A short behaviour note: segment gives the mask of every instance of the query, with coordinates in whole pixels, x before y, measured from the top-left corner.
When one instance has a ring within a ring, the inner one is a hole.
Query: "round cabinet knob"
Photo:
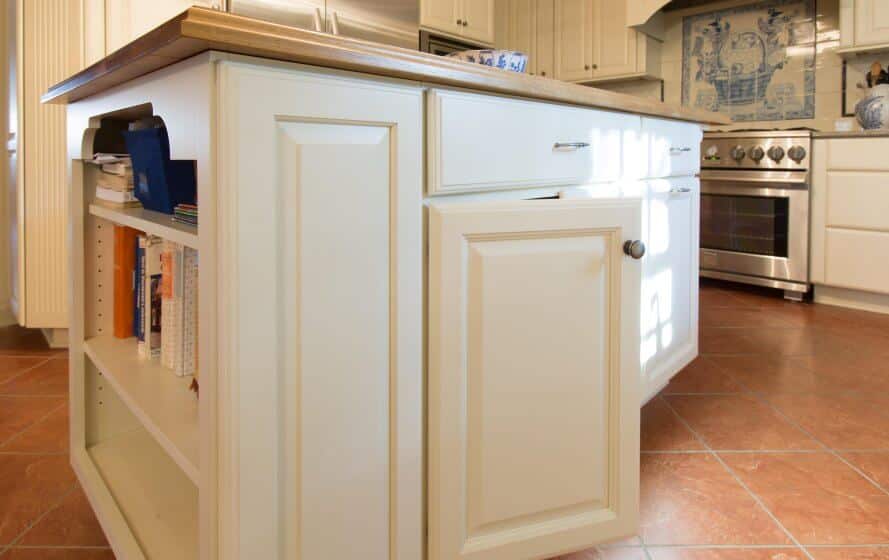
[[[745,158],[746,153],[743,147],[738,145],[731,149],[730,153],[730,157],[736,161],[739,162]]]
[[[463,21],[460,19],[459,18],[456,22],[457,25],[463,25]]]
[[[779,163],[784,158],[785,152],[783,148],[779,146],[773,146],[769,148],[768,153],[769,158],[773,160],[774,162]]]
[[[464,20],[462,24],[463,28],[464,27],[468,26],[468,21],[466,20]]]
[[[795,145],[789,149],[787,153],[788,157],[797,163],[800,163],[806,156],[806,152],[805,148],[801,146]]]
[[[750,158],[756,162],[760,162],[764,158],[765,154],[764,149],[760,146],[756,146],[750,150]]]
[[[586,70],[590,70],[590,65],[585,65],[584,68]]]
[[[623,246],[623,250],[625,254],[635,259],[641,259],[645,254],[646,248],[643,242],[639,240],[633,240],[631,241],[626,241]]]

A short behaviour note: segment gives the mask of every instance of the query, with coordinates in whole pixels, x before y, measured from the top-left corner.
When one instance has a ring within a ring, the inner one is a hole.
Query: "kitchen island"
[[[723,123],[719,116],[577,86],[194,8],[46,92],[44,102],[68,104],[71,267],[71,460],[118,558],[488,560],[550,557],[635,533],[638,513],[639,406],[697,354],[698,169],[701,123]],[[112,337],[114,225],[125,225],[199,250],[199,398],[157,361],[136,359],[136,340]],[[112,146],[113,131],[148,115],[163,118],[173,158],[196,162],[200,225],[172,224],[168,216],[142,209],[110,209],[94,203],[97,168],[84,162]]]

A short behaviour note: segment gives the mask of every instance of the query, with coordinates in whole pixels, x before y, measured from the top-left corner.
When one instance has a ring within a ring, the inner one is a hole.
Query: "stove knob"
[[[785,152],[783,148],[777,145],[769,148],[768,153],[769,158],[773,160],[776,163],[780,163],[784,156]]]
[[[746,153],[743,147],[739,145],[737,145],[730,150],[730,157],[738,162],[744,159]]]
[[[752,148],[749,155],[751,159],[758,163],[764,158],[765,154],[764,149],[760,146],[756,146]]]
[[[806,156],[806,152],[805,148],[801,146],[795,145],[789,149],[787,154],[789,158],[796,162],[798,165]]]

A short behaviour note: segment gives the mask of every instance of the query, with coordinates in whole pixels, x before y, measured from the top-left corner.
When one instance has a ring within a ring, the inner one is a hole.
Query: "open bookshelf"
[[[107,116],[91,115],[87,127],[71,161],[71,192],[70,203],[72,300],[70,339],[71,377],[71,463],[117,557],[138,560],[215,559],[215,528],[210,523],[215,511],[215,487],[213,371],[201,376],[201,398],[191,388],[194,376],[178,376],[158,358],[140,358],[136,337],[115,337],[115,271],[116,243],[125,238],[115,235],[115,226],[123,226],[193,249],[213,263],[215,241],[197,226],[175,222],[170,215],[141,208],[114,208],[95,202],[95,188],[103,167],[89,163],[94,152],[123,153],[121,146],[112,146],[106,141],[133,120],[150,116],[151,106],[137,103],[129,109],[115,109]],[[197,330],[188,330],[208,346],[213,329],[198,316]],[[198,271],[198,294],[212,295],[209,280]],[[211,354],[201,366],[215,364]]]

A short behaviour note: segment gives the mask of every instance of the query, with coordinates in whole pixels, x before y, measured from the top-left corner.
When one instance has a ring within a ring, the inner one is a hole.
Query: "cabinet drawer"
[[[573,185],[617,180],[625,168],[626,144],[639,136],[642,121],[639,117],[617,113],[482,95],[436,90],[429,94],[428,125],[429,163],[428,167],[429,193],[434,194],[542,186]]]
[[[881,230],[889,233],[889,173],[865,172],[831,172],[827,173],[827,195],[826,199],[827,215],[827,226],[855,229]]]
[[[827,228],[825,246],[825,283],[834,286],[884,293],[889,293],[889,233],[831,228]]]
[[[649,163],[647,177],[654,178],[696,175],[700,169],[700,146],[702,138],[702,133],[699,126],[681,122],[647,118],[642,118],[643,137]]]
[[[884,156],[889,150],[889,138],[848,138],[846,139],[833,139],[828,141],[828,153],[827,169],[834,170],[889,171],[889,160]]]

